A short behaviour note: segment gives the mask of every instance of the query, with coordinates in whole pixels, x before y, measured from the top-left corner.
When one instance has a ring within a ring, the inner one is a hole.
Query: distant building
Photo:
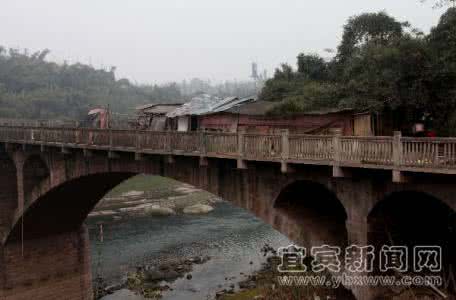
[[[254,98],[244,98],[240,99],[236,97],[219,98],[204,94],[203,94],[180,106],[174,110],[167,113],[167,117],[177,123],[177,131],[191,131],[202,130],[201,121],[205,115],[210,115],[228,109],[246,102],[254,101]]]
[[[176,127],[174,123],[166,117],[166,114],[183,105],[180,103],[176,104],[148,104],[136,107],[137,113],[137,118],[134,122],[133,127],[143,130],[161,131],[168,130],[172,130]]]
[[[98,128],[102,129],[109,128],[109,112],[107,109],[103,108],[94,108],[89,111],[85,119],[81,122],[81,126],[84,127],[94,128]]]

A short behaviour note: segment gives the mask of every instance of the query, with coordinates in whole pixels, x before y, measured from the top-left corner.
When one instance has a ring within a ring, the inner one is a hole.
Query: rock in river
[[[213,210],[214,208],[211,206],[203,204],[196,204],[184,208],[183,211],[184,214],[204,214],[209,212]]]
[[[121,197],[138,197],[144,195],[144,191],[133,191],[135,190],[131,191],[121,194]]]
[[[144,212],[145,214],[156,215],[166,216],[175,214],[175,211],[172,209],[168,207],[163,207],[159,205],[150,205],[152,206],[147,206],[144,208]]]

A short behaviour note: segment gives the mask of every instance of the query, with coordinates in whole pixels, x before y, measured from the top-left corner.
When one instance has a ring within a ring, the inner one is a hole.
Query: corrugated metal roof
[[[233,107],[229,109],[225,110],[225,112],[237,114],[252,115],[263,115],[265,114],[277,104],[277,103],[273,102],[258,100],[257,101],[253,101],[247,102],[241,105]]]
[[[105,109],[101,108],[94,108],[96,109],[91,109],[88,113],[88,115],[91,115],[101,113],[106,111]]]
[[[158,105],[154,103],[150,103],[152,104],[146,104],[135,107],[136,110],[141,110],[151,107],[153,107],[154,105]]]
[[[169,112],[174,110],[182,105],[181,103],[177,104],[171,104],[165,103],[167,104],[148,104],[136,107],[136,110],[140,111],[147,114],[165,114]]]
[[[354,109],[350,108],[331,108],[327,109],[323,109],[312,111],[304,112],[298,114],[300,115],[324,115],[328,114],[345,113],[354,112]]]
[[[203,115],[220,112],[250,115],[264,115],[272,109],[279,102],[274,102],[259,100],[254,97],[239,98],[235,97],[220,98],[206,94],[201,95],[193,98],[190,101],[183,104],[149,104],[136,108],[139,110],[143,110],[145,113],[166,114],[167,117],[172,118],[180,116],[193,115]],[[296,115],[319,115],[346,112],[350,112],[354,110],[350,108],[343,109],[323,109],[321,110],[297,113]]]
[[[223,111],[244,102],[249,100],[253,98],[247,98],[241,99],[234,97],[220,98],[204,94],[197,97],[191,98],[193,99],[172,111],[167,114],[167,117],[175,117],[187,115],[199,115],[208,114],[216,112]]]
[[[247,101],[242,103],[238,106],[234,106],[228,109],[224,110],[225,112],[229,113],[249,115],[264,115],[270,111],[276,105],[281,102],[274,102],[268,101],[258,100],[256,101]],[[320,115],[349,112],[355,111],[351,108],[346,108],[340,109],[334,108],[336,109],[324,109],[312,111],[295,113],[294,115]]]
[[[212,110],[211,113],[220,112],[226,111],[232,109],[236,109],[236,110],[240,107],[242,107],[248,103],[250,103],[256,101],[256,97],[249,97],[245,98],[240,98],[242,99],[235,98],[234,100],[224,104],[220,105]]]

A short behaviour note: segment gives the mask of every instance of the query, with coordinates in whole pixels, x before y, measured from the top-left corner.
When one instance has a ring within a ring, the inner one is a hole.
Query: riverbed
[[[99,223],[101,219],[97,217],[90,218],[88,222],[92,248],[92,268],[94,277],[101,276],[109,285],[119,282],[125,277],[127,272],[134,270],[139,266],[159,263],[164,260],[175,257],[184,258],[198,256],[210,256],[210,260],[204,264],[193,266],[190,281],[185,277],[170,284],[171,290],[164,292],[162,299],[186,299],[191,300],[214,299],[216,292],[225,289],[230,289],[249,274],[259,269],[264,259],[260,249],[266,244],[276,247],[287,245],[288,239],[249,213],[226,202],[220,202],[215,205],[215,209],[207,214],[195,215],[188,215],[182,214],[166,216],[137,216],[109,222],[104,221],[103,228],[103,243],[99,238]],[[126,299],[126,291],[122,291],[109,296],[107,299]],[[134,299],[143,299],[139,297]]]

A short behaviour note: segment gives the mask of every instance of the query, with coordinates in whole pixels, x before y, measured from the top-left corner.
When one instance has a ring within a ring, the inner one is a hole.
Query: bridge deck
[[[240,160],[269,161],[292,164],[307,164],[376,169],[447,174],[456,174],[456,138],[417,138],[403,137],[398,134],[393,137],[358,137],[334,135],[301,135],[289,134],[285,131],[281,134],[249,134],[194,132],[155,132],[149,131],[43,127],[9,126],[0,126],[0,142],[73,148],[131,152],[137,153],[179,155],[224,158]]]

